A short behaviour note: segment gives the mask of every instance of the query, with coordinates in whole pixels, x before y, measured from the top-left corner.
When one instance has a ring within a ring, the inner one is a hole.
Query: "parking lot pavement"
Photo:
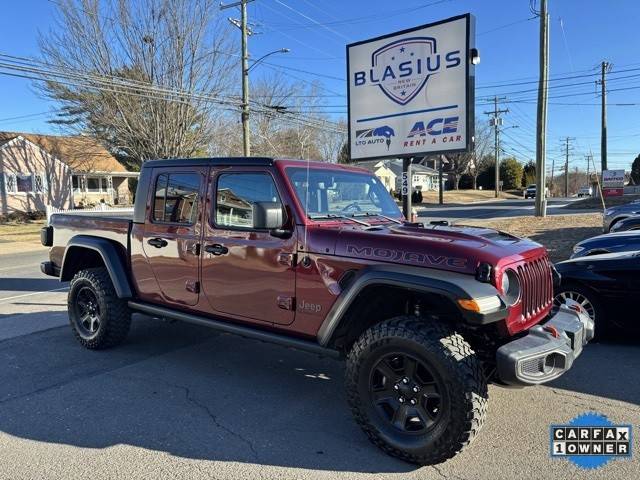
[[[549,424],[566,422],[584,411],[599,411],[617,423],[629,423],[640,429],[640,347],[636,344],[609,343],[589,345],[570,373],[550,386],[510,390],[492,386],[488,421],[477,440],[459,456],[439,466],[418,468],[386,456],[372,446],[351,418],[343,391],[343,364],[339,361],[213,331],[200,327],[136,316],[130,336],[122,347],[94,353],[78,346],[66,324],[65,291],[36,293],[27,297],[0,301],[0,430],[0,478],[14,479],[51,478],[220,478],[309,479],[324,478],[499,479],[640,478],[638,430],[635,434],[635,457],[630,461],[614,461],[600,470],[585,473],[565,461],[549,459]],[[5,334],[5,327],[12,322],[13,330]]]

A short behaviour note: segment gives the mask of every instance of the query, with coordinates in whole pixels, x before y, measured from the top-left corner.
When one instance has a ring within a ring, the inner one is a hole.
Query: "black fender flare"
[[[384,285],[405,288],[411,291],[423,293],[432,293],[449,299],[460,312],[465,322],[475,325],[481,325],[496,322],[505,318],[508,313],[508,308],[498,291],[493,285],[476,280],[474,276],[470,275],[447,271],[408,266],[388,265],[376,265],[363,268],[341,293],[328,313],[318,331],[317,336],[318,343],[323,346],[329,345],[339,325],[360,292],[371,285]],[[501,307],[493,312],[482,314],[462,309],[456,300],[481,298],[490,296],[499,296]]]
[[[122,259],[114,243],[107,239],[85,235],[76,235],[67,244],[61,267],[60,276],[60,281],[69,281],[71,276],[68,272],[69,271],[70,257],[73,253],[74,249],[88,249],[97,252],[100,256],[107,270],[113,284],[116,293],[119,298],[130,298],[133,296],[128,276]]]

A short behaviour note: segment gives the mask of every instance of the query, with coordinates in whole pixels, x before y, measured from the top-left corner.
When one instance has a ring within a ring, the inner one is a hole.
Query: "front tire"
[[[473,440],[484,424],[488,400],[487,384],[480,362],[471,348],[461,335],[441,324],[410,316],[401,316],[375,325],[363,333],[353,346],[347,359],[346,382],[349,403],[356,420],[372,442],[388,454],[412,463],[424,465],[440,463],[454,456]]]
[[[604,338],[611,333],[611,326],[606,322],[604,310],[597,293],[590,289],[576,284],[566,284],[561,286],[554,294],[554,309],[558,309],[561,304],[565,304],[568,300],[572,300],[580,305],[594,323],[595,327],[595,333],[594,340],[598,340]]]
[[[126,301],[117,297],[110,276],[105,268],[92,268],[78,271],[71,281],[68,297],[68,311],[71,326],[77,339],[85,348],[94,350],[110,348],[119,344],[126,338],[130,328],[131,314]]]

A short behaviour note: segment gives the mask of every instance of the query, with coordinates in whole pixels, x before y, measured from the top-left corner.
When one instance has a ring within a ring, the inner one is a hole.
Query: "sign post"
[[[602,187],[603,197],[607,197],[622,196],[624,193],[624,187],[625,171],[622,169],[618,170],[604,170],[602,173]]]
[[[474,47],[474,17],[468,13],[430,24],[347,45],[349,140],[352,160],[423,157],[429,155],[472,151],[474,131],[474,65],[479,62],[478,52]],[[411,218],[411,211],[406,209],[410,201],[403,200],[406,218]],[[408,176],[407,195],[411,195],[411,178]],[[403,180],[407,169],[403,168]]]

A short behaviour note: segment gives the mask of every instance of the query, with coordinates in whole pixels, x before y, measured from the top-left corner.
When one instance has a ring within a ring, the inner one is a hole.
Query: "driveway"
[[[489,416],[483,431],[474,443],[454,459],[438,466],[418,468],[390,458],[373,447],[351,418],[343,390],[343,364],[336,360],[216,332],[197,326],[136,316],[130,336],[122,346],[108,351],[94,352],[80,348],[67,325],[65,298],[64,286],[43,276],[35,266],[45,254],[37,253],[14,258],[0,257],[2,288],[0,296],[0,478],[13,479],[137,478],[358,479],[507,479],[640,478],[638,431],[635,436],[635,458],[630,461],[615,461],[599,470],[585,473],[563,460],[549,459],[549,424],[567,422],[577,414],[594,410],[607,415],[613,422],[640,425],[640,382],[636,381],[640,367],[640,345],[631,343],[589,344],[570,374],[548,386],[516,390],[491,386]]]

